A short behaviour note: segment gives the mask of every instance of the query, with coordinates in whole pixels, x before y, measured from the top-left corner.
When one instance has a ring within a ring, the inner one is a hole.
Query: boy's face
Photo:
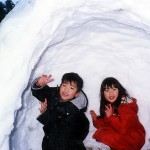
[[[75,97],[79,95],[79,93],[77,91],[77,87],[76,83],[72,81],[73,82],[66,82],[68,81],[61,83],[60,88],[60,96],[63,102],[65,102],[69,101]]]

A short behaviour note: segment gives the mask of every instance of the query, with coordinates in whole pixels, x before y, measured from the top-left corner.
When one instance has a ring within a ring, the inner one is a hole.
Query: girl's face
[[[77,91],[77,86],[75,82],[70,82],[72,83],[68,82],[63,82],[65,83],[61,83],[60,88],[60,96],[62,100],[62,102],[66,102],[69,101],[79,95],[79,93]]]
[[[119,92],[118,88],[114,87],[114,85],[110,86],[112,87],[107,87],[107,85],[104,91],[104,96],[107,101],[111,103],[114,103],[117,99]]]

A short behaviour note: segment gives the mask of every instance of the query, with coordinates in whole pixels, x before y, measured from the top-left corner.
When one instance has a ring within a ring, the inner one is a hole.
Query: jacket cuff
[[[33,90],[37,90],[42,89],[45,85],[41,87],[37,86],[36,84],[38,81],[40,77],[37,78],[32,82],[31,87]]]

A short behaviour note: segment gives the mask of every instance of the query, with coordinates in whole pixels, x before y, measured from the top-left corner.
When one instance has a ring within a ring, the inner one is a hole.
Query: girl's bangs
[[[112,88],[113,87],[118,88],[119,87],[118,84],[112,81],[111,81],[104,83],[102,87],[103,91],[104,90],[107,88]]]

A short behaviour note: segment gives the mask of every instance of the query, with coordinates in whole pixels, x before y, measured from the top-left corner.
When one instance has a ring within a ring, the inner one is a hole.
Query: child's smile
[[[106,87],[106,90],[105,88],[104,93],[105,99],[111,103],[115,102],[118,96],[119,92],[118,88],[117,88],[112,85],[112,87]]]
[[[76,83],[74,82],[69,83],[71,82],[65,82],[61,84],[60,89],[60,96],[63,102],[69,101],[70,100],[77,96],[78,96],[77,87]]]

